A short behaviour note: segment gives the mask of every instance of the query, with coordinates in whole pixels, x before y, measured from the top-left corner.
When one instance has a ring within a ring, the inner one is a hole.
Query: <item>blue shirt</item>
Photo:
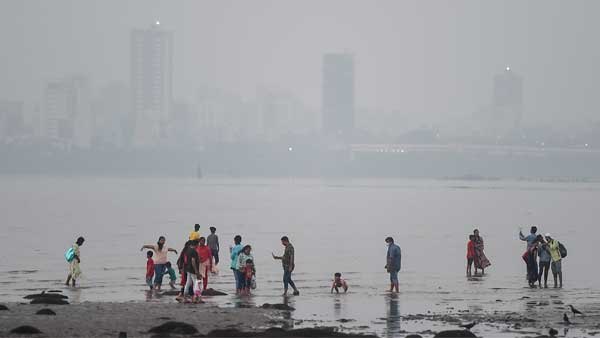
[[[401,249],[398,245],[394,244],[392,244],[388,246],[387,257],[387,261],[388,269],[391,270],[396,271],[400,271],[401,267]]]
[[[549,245],[546,245],[545,248],[542,244],[538,244],[538,253],[540,262],[544,262],[549,263],[551,260],[551,255]]]
[[[234,246],[231,251],[231,261],[230,268],[236,270],[237,268],[238,260],[237,262],[238,255],[241,251],[243,249],[243,245],[242,244],[238,244]]]
[[[533,243],[537,237],[537,235],[535,234],[530,234],[527,236],[521,236],[521,240],[526,241],[527,241],[527,249],[530,249],[533,245]]]

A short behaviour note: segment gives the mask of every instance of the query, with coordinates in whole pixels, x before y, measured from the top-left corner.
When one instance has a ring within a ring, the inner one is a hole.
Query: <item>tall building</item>
[[[24,111],[23,107],[24,105],[22,101],[0,101],[0,142],[13,142],[18,138],[23,136],[25,128],[24,123]]]
[[[354,97],[354,59],[352,54],[327,54],[323,56],[322,75],[322,128],[325,133],[332,133],[346,135],[352,134],[354,127],[355,104]]]
[[[173,38],[172,33],[161,29],[159,20],[148,29],[134,29],[131,34],[131,74],[132,108],[134,125],[133,140],[134,146],[143,147],[157,145],[168,136],[168,123],[171,114],[172,100],[173,54]]]
[[[44,104],[43,135],[53,142],[69,146],[76,146],[82,148],[87,148],[91,145],[92,131],[91,104],[90,87],[87,78],[80,76],[74,76],[65,79],[47,82],[44,93]]]
[[[115,82],[101,88],[93,103],[93,121],[94,133],[93,131],[94,144],[99,147],[116,148],[120,148],[129,146],[131,141],[131,128],[132,124],[130,112],[130,99],[131,97],[129,89],[123,84]]]
[[[492,123],[496,126],[497,134],[508,133],[519,128],[521,123],[523,106],[523,81],[521,77],[513,71],[510,67],[506,67],[504,71],[494,77],[492,113]]]

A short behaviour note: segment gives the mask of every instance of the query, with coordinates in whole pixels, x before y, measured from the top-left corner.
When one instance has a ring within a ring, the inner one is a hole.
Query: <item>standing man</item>
[[[198,289],[197,281],[203,277],[199,269],[199,259],[197,251],[197,247],[198,243],[196,240],[191,240],[185,255],[185,264],[186,282],[183,295],[184,302],[188,302],[188,295],[192,293],[192,302],[198,302],[198,297],[194,291]]]
[[[201,235],[199,231],[200,230],[200,226],[199,224],[195,224],[194,229],[194,231],[190,232],[189,239],[190,240],[194,240],[198,241],[200,239]]]
[[[296,296],[300,294],[293,281],[291,276],[293,271],[295,267],[295,255],[294,248],[286,235],[281,238],[281,243],[285,248],[283,256],[275,256],[272,252],[272,257],[277,260],[281,260],[284,272],[283,277],[284,288],[284,292],[283,296],[287,296],[288,289],[288,285],[293,288],[293,295]]]
[[[242,238],[239,234],[234,237],[234,246],[230,248],[230,256],[231,260],[230,267],[234,275],[235,282],[236,286],[236,294],[240,294],[242,287],[242,281],[238,279],[239,275],[237,270],[238,258],[238,254],[242,251],[243,247],[242,243]]]
[[[528,242],[527,243],[527,249],[529,250],[535,241],[537,237],[537,232],[538,230],[536,226],[532,226],[530,230],[530,234],[528,236],[524,236],[521,230],[519,233],[519,236],[520,240]]]
[[[219,261],[219,240],[217,235],[216,234],[216,228],[213,226],[211,226],[210,229],[211,234],[207,237],[207,244],[211,251],[215,266],[218,265]]]
[[[532,255],[532,251],[533,253],[532,247],[536,241],[537,237],[537,232],[538,230],[536,226],[532,226],[530,230],[530,234],[528,236],[524,236],[522,232],[523,231],[519,231],[519,236],[520,240],[528,242],[527,243],[527,247],[526,251],[524,255],[525,260],[527,264],[527,278],[529,281],[530,271],[530,265],[528,262],[532,261],[534,257]]]
[[[547,233],[545,236],[548,243],[549,248],[552,261],[551,264],[551,269],[553,274],[554,284],[554,288],[560,287],[561,289],[563,286],[562,261],[562,256],[560,252],[560,246],[558,241],[552,238],[551,234]],[[557,285],[557,277],[559,278],[560,286]]]
[[[385,268],[390,275],[390,292],[394,292],[394,288],[398,294],[399,291],[399,286],[398,273],[401,269],[401,249],[398,245],[394,244],[394,241],[392,237],[387,237],[385,240],[388,246],[386,264]]]

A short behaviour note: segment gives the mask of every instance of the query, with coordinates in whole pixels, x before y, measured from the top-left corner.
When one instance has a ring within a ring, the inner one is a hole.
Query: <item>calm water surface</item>
[[[0,201],[2,254],[0,258],[0,301],[19,301],[23,295],[43,288],[61,288],[68,268],[62,254],[80,234],[86,238],[82,251],[82,270],[81,289],[65,291],[73,301],[173,301],[172,297],[148,299],[144,282],[146,253],[138,251],[142,244],[155,243],[159,235],[165,235],[169,246],[180,250],[194,223],[201,223],[203,235],[208,235],[208,225],[216,225],[223,250],[220,255],[225,256],[235,234],[242,234],[245,243],[253,245],[257,270],[258,288],[254,297],[246,301],[229,296],[208,300],[223,306],[235,306],[245,301],[256,304],[282,302],[281,265],[270,257],[271,253],[282,254],[279,238],[287,234],[296,248],[297,259],[295,280],[303,295],[288,300],[297,310],[293,315],[299,324],[309,326],[318,321],[339,325],[338,319],[354,319],[343,327],[396,336],[401,331],[419,329],[413,324],[400,321],[402,315],[444,310],[448,305],[458,302],[466,309],[482,308],[498,299],[517,299],[534,291],[525,289],[524,264],[520,257],[526,245],[517,238],[519,226],[538,225],[542,233],[550,232],[567,246],[570,255],[563,264],[566,290],[547,290],[572,301],[583,301],[600,290],[600,274],[596,266],[600,188],[599,183],[547,183],[504,181],[484,182],[413,180],[195,179],[140,178],[76,178],[0,177]],[[480,228],[492,266],[485,278],[468,281],[464,276],[467,235],[475,228]],[[402,249],[401,294],[395,298],[386,294],[387,276],[384,271],[386,247],[383,238],[392,235]],[[329,288],[334,272],[341,272],[351,286],[348,295],[329,295]],[[211,279],[211,286],[230,293],[233,284],[231,273],[224,264],[220,275]]]

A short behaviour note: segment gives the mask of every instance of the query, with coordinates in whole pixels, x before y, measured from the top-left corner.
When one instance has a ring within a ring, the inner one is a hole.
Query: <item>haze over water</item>
[[[145,253],[138,251],[143,244],[154,243],[161,234],[167,236],[167,245],[180,250],[194,224],[200,222],[202,235],[208,235],[208,225],[216,226],[222,249],[221,275],[210,279],[211,287],[231,293],[233,284],[227,256],[234,235],[242,234],[244,243],[252,245],[257,268],[258,288],[254,297],[243,301],[255,304],[282,302],[281,265],[270,257],[271,251],[279,255],[283,250],[278,238],[287,234],[296,248],[297,264],[295,279],[302,293],[289,301],[297,309],[292,316],[308,325],[315,319],[333,323],[340,318],[357,319],[345,327],[371,326],[364,330],[390,334],[406,328],[399,316],[443,309],[450,300],[459,300],[465,308],[483,307],[500,299],[508,300],[552,292],[570,302],[582,302],[599,295],[600,283],[593,250],[597,236],[597,202],[600,198],[600,183],[545,183],[522,181],[373,180],[245,179],[97,178],[0,177],[0,195],[3,230],[0,234],[4,253],[0,258],[0,300],[20,302],[22,296],[39,289],[61,289],[68,269],[62,254],[79,235],[87,238],[82,250],[83,278],[79,290],[63,290],[74,301],[145,301]],[[525,267],[521,257],[526,245],[517,238],[520,225],[526,233],[530,224],[538,225],[541,233],[550,232],[570,250],[564,264],[565,290],[525,290]],[[467,237],[475,227],[481,230],[492,265],[485,278],[468,281],[464,276]],[[383,239],[392,235],[402,249],[401,295],[392,299],[385,294],[388,278],[384,270],[386,248]],[[330,296],[329,289],[334,272],[341,272],[350,285],[349,295]],[[208,300],[223,306],[236,306],[241,300],[228,296]],[[172,296],[149,301],[174,302]]]

